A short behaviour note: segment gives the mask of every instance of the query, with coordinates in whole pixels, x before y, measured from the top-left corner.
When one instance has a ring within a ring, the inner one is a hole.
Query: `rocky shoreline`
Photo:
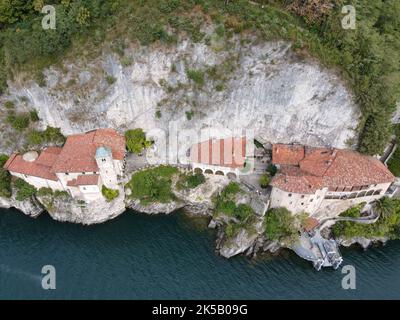
[[[214,215],[212,196],[222,190],[229,182],[228,178],[220,176],[209,176],[204,184],[190,190],[181,190],[173,189],[177,200],[167,203],[154,203],[147,205],[142,205],[139,200],[131,199],[121,188],[119,197],[111,202],[100,200],[89,204],[66,196],[57,198],[48,196],[40,197],[36,196],[24,201],[17,201],[14,196],[9,199],[0,198],[0,208],[15,208],[30,217],[36,217],[42,213],[47,212],[55,221],[77,223],[87,225],[103,223],[116,217],[130,209],[142,213],[151,215],[162,214],[170,214],[180,209],[184,210],[187,215],[194,217],[205,217],[209,218],[208,228],[216,229],[216,252],[227,259],[240,254],[253,258],[263,254],[277,254],[283,249],[291,249],[290,245],[269,240],[265,237],[263,223],[264,217],[256,216],[249,230],[242,228],[232,237],[227,236],[225,227],[228,217]],[[337,239],[337,243],[341,246],[348,247],[355,245],[361,246],[364,250],[377,243],[385,243],[389,240],[385,238],[368,239],[361,237],[350,239]]]

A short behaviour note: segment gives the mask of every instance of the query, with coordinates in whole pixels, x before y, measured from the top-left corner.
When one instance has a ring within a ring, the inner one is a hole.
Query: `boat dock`
[[[317,229],[312,233],[303,232],[300,237],[299,241],[293,246],[293,250],[302,258],[312,262],[314,267],[319,271],[323,267],[332,267],[336,270],[340,265],[342,263],[343,259],[341,255],[337,244],[335,240],[331,239],[329,240],[322,237],[318,229]]]

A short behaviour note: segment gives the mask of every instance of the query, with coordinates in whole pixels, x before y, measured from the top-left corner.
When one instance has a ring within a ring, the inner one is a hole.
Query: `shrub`
[[[5,164],[9,157],[7,155],[1,154],[0,157],[0,197],[7,197],[7,198],[11,197],[12,193],[11,186],[11,177],[8,171],[4,169],[3,168],[4,164]]]
[[[32,110],[34,111],[30,111],[30,119],[32,122],[36,122],[40,120],[38,114],[36,110]]]
[[[177,184],[178,189],[192,189],[204,183],[206,179],[202,172],[195,172],[197,173],[181,174],[179,180]]]
[[[389,160],[387,164],[390,171],[397,177],[399,177],[400,175],[400,144],[398,144],[396,149],[395,151]]]
[[[63,191],[57,190],[55,191],[54,192],[54,197],[57,198],[66,198],[70,196],[70,195],[67,191]]]
[[[150,147],[152,144],[152,142],[147,140],[144,131],[140,128],[136,128],[138,129],[128,130],[125,132],[126,144],[128,151],[137,154],[141,153],[144,149]]]
[[[18,201],[22,201],[27,199],[35,195],[36,191],[37,191],[36,188],[25,181],[19,178],[15,180],[14,185],[17,189],[16,200]]]
[[[379,200],[376,206],[376,210],[379,211],[380,215],[379,219],[374,224],[362,224],[350,221],[342,221],[336,222],[332,229],[333,233],[335,237],[351,238],[356,237],[365,237],[369,238],[380,237],[387,237],[391,239],[399,239],[400,235],[400,200],[387,198],[386,197]],[[361,206],[356,206],[341,213],[341,216],[352,217],[359,218]]]
[[[160,119],[162,115],[160,110],[157,110],[155,114],[155,117],[159,119]]]
[[[267,188],[270,182],[270,178],[268,174],[263,174],[260,178],[259,182],[262,189],[263,188]]]
[[[273,208],[268,211],[266,215],[264,223],[265,229],[265,233],[266,237],[270,240],[282,241],[292,243],[297,239],[298,235],[298,230],[295,225],[295,219],[291,212],[285,208]]]
[[[29,114],[21,114],[14,116],[11,120],[11,126],[15,129],[20,131],[28,127],[30,122],[30,118]]]
[[[188,78],[194,82],[196,82],[194,83],[200,87],[201,87],[204,85],[205,81],[204,77],[204,73],[200,70],[188,69],[190,70],[186,70],[186,74]]]
[[[185,112],[187,120],[190,121],[192,118],[194,114],[195,113],[191,110],[192,111],[187,111]]]
[[[106,78],[107,83],[110,85],[114,84],[116,82],[116,78],[111,75],[106,75],[105,80]]]
[[[4,104],[5,108],[9,110],[14,109],[15,106],[13,101],[6,101]]]
[[[275,176],[275,175],[277,172],[277,168],[274,164],[270,163],[267,167],[267,169],[266,169],[269,174],[271,177]]]
[[[245,204],[240,204],[235,208],[234,212],[234,216],[240,220],[240,221],[244,221],[254,214],[254,211],[249,205]]]
[[[102,188],[102,193],[105,198],[108,202],[110,202],[115,199],[119,196],[119,190],[116,190],[110,189],[103,185]]]
[[[172,177],[179,172],[177,168],[174,167],[161,165],[161,166],[134,173],[131,179],[127,186],[132,192],[131,197],[140,200],[140,203],[145,205],[156,202],[167,203],[175,199],[175,197],[172,191]]]
[[[43,188],[40,188],[37,192],[37,196],[48,196],[53,195],[53,192],[51,188],[41,187]]]
[[[27,141],[30,146],[36,146],[38,145],[51,143],[56,144],[61,144],[65,142],[66,138],[61,133],[59,128],[47,127],[45,131],[43,131],[31,130],[27,135]]]

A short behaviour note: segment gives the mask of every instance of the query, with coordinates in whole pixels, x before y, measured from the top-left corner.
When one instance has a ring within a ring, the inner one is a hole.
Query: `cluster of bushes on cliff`
[[[37,190],[36,188],[25,181],[19,178],[18,178],[14,180],[13,184],[17,191],[15,199],[18,201],[22,201],[26,200],[30,198],[34,195],[36,194]]]
[[[177,168],[163,165],[158,167],[152,168],[137,172],[132,175],[131,180],[127,183],[126,187],[130,189],[131,193],[130,198],[139,199],[141,204],[145,205],[157,202],[164,203],[168,203],[176,198],[172,191],[172,177],[179,172]]]
[[[380,214],[380,218],[374,224],[364,224],[348,221],[340,221],[335,224],[332,229],[335,237],[342,237],[348,239],[355,237],[364,237],[368,238],[387,237],[390,239],[398,239],[400,236],[400,199],[392,199],[384,197],[377,201],[375,210],[377,210]],[[340,215],[343,216],[359,218],[360,214],[361,205],[347,210]]]
[[[177,188],[181,190],[184,189],[192,189],[202,184],[206,181],[204,174],[200,172],[197,172],[193,173],[183,173],[181,174],[177,183]]]
[[[3,169],[4,164],[6,163],[9,157],[7,155],[1,154],[0,157],[0,197],[5,197],[9,198],[10,197],[12,193],[11,184],[11,177],[8,171]]]
[[[179,34],[186,35],[196,42],[202,41],[209,44],[211,40],[200,29],[204,23],[211,20],[216,26],[215,34],[219,37],[229,38],[235,33],[250,31],[266,40],[282,39],[292,41],[294,49],[301,54],[308,53],[319,58],[325,65],[339,68],[352,88],[363,115],[359,128],[360,133],[359,150],[369,154],[381,153],[391,133],[390,118],[399,97],[400,69],[400,2],[396,0],[366,0],[362,1],[326,0],[311,1],[295,0],[255,0],[251,2],[246,0],[225,1],[213,0],[153,0],[141,1],[119,0],[56,0],[52,2],[56,9],[57,25],[55,30],[43,30],[41,26],[43,0],[25,1],[9,0],[0,2],[0,92],[5,89],[7,77],[11,79],[14,69],[26,69],[37,74],[38,82],[43,83],[42,69],[62,58],[68,48],[74,51],[75,56],[85,51],[101,50],[101,44],[107,40],[118,55],[123,56],[126,43],[121,38],[121,34],[132,41],[138,41],[144,46],[159,40],[167,44],[176,43]],[[356,9],[356,29],[343,29],[342,24],[342,9],[344,5],[354,5]],[[190,71],[188,76],[199,84],[205,83],[204,75]]]
[[[240,191],[239,185],[235,182],[230,182],[218,195],[213,198],[213,202],[215,207],[214,212],[215,217],[217,217],[221,214],[233,218],[228,222],[226,223],[225,232],[228,238],[230,238],[237,234],[240,229],[245,229],[252,232],[252,225],[255,214],[254,210],[249,205],[244,203],[236,204],[236,196]]]
[[[66,141],[66,137],[61,133],[60,128],[47,127],[45,131],[39,131],[34,129],[28,132],[27,135],[27,140],[28,144],[30,147],[43,145],[44,144],[55,144],[60,145],[64,143]]]
[[[126,143],[127,149],[128,151],[136,154],[140,154],[144,149],[150,147],[153,143],[153,142],[146,139],[146,136],[144,131],[140,128],[135,128],[137,129],[127,130],[125,133]]]

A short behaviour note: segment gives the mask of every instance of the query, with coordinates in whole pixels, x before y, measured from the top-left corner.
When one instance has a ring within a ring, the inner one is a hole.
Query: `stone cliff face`
[[[119,59],[115,54],[105,52],[101,57],[91,61],[81,60],[70,63],[66,62],[62,68],[52,68],[45,71],[47,87],[40,87],[33,81],[22,80],[22,75],[9,84],[9,94],[2,100],[13,100],[24,109],[37,109],[42,126],[60,127],[65,135],[103,127],[113,127],[121,130],[138,126],[149,132],[155,128],[167,129],[171,121],[175,121],[179,128],[198,130],[210,126],[232,129],[254,129],[257,138],[264,142],[297,142],[312,145],[346,146],[346,142],[356,137],[355,129],[358,123],[359,113],[351,95],[342,82],[334,73],[321,67],[314,61],[297,57],[290,48],[290,44],[282,42],[258,44],[244,44],[237,40],[231,43],[229,48],[222,50],[216,45],[195,44],[185,41],[175,47],[133,47],[126,49],[124,58]],[[188,70],[198,70],[203,74],[204,84],[190,81],[187,75]],[[17,102],[23,97],[25,106]],[[6,146],[0,145],[4,151]]]
[[[37,110],[40,120],[39,125],[43,130],[46,126],[59,127],[65,135],[82,132],[102,127],[112,127],[122,131],[131,128],[142,128],[151,136],[156,128],[167,130],[172,122],[180,129],[199,130],[210,126],[225,129],[253,129],[258,140],[262,142],[295,142],[317,146],[346,147],[349,141],[353,142],[357,139],[356,129],[360,115],[352,96],[335,73],[322,67],[315,61],[295,55],[287,42],[258,43],[242,41],[235,39],[227,43],[195,44],[185,40],[173,48],[156,45],[149,47],[131,47],[125,50],[123,59],[105,49],[103,56],[90,60],[83,58],[44,71],[46,86],[42,87],[20,74],[9,85],[9,92],[0,98],[0,103],[9,100],[13,100],[17,111]],[[168,213],[183,207],[192,214],[211,215],[211,196],[228,182],[222,181],[209,181],[202,187],[188,193],[176,191],[181,201],[142,207],[137,201],[118,201],[113,204],[102,203],[84,207],[73,201],[54,201],[48,212],[56,220],[87,224],[98,223],[114,218],[128,208],[151,214]],[[262,232],[260,224],[253,233],[242,230],[233,241],[221,241],[219,247],[222,254],[227,257],[240,253],[253,251],[256,246],[263,246],[264,241],[259,241]],[[0,198],[0,207],[15,207],[30,215],[36,215],[44,210],[40,204],[22,203]],[[0,153],[10,153],[24,145],[22,136],[17,143],[6,143],[6,139],[0,139]],[[189,147],[188,138],[180,137],[176,145]],[[2,135],[16,135],[13,130],[2,130]],[[189,77],[190,71],[196,71],[194,76]],[[159,146],[156,138],[155,149]],[[0,123],[6,129],[6,123]]]

